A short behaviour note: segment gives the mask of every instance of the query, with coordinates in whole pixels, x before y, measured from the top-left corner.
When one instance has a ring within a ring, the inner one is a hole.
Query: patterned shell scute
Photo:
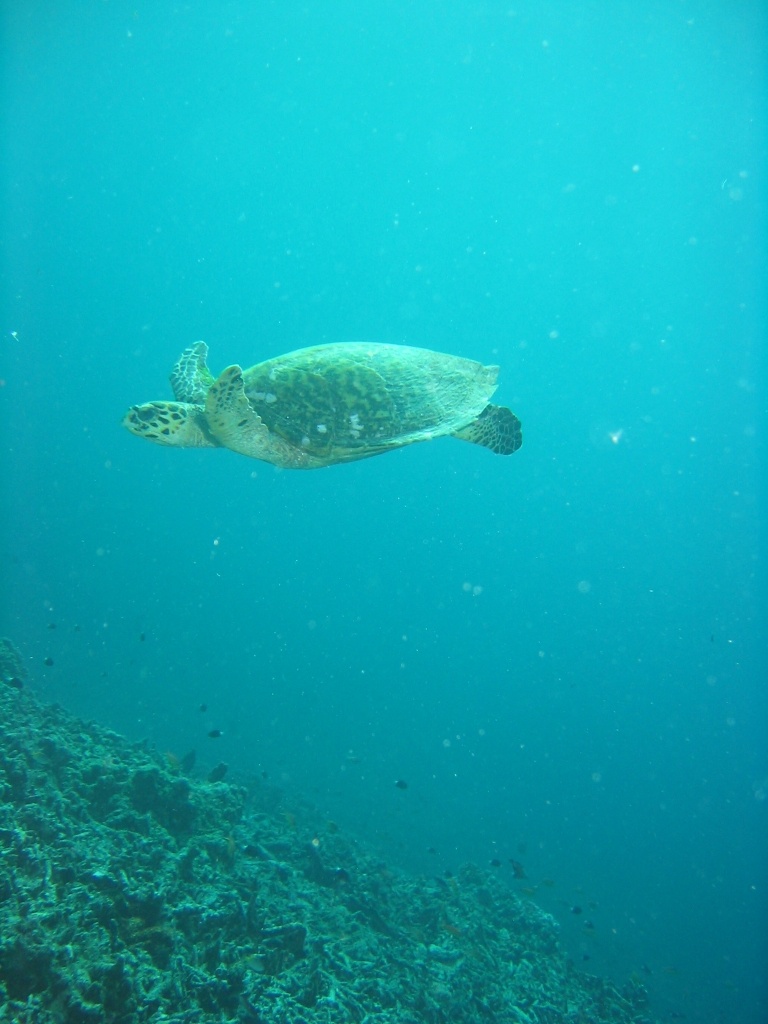
[[[322,457],[333,453],[382,451],[411,441],[453,432],[480,414],[495,389],[496,369],[456,357],[408,347],[349,343],[342,345],[324,345],[281,356],[248,369],[243,376],[247,398],[269,430],[312,455]]]

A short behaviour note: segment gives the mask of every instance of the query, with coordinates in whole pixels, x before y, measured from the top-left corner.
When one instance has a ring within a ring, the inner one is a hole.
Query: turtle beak
[[[132,406],[125,415],[121,421],[122,425],[130,431],[136,434],[140,421],[140,407],[136,406]]]
[[[152,405],[134,405],[128,411],[123,418],[122,425],[132,433],[136,435],[141,436],[146,433],[148,427],[153,421],[155,413]]]

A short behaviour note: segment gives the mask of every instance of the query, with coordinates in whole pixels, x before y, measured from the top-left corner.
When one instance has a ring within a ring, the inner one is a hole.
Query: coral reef
[[[26,677],[26,672],[21,654],[9,638],[1,637],[0,642],[0,681],[18,689],[23,688],[23,684]]]
[[[450,878],[419,878],[393,872],[358,843],[314,819],[312,810],[287,807],[277,791],[257,782],[249,793],[238,785],[185,778],[178,763],[35,698],[9,681],[21,678],[15,667],[0,683],[0,1022],[18,1024],[198,1024],[227,1021],[242,1024],[466,1024],[491,1021],[513,1024],[637,1024],[649,1021],[644,990],[630,982],[624,989],[579,972],[559,950],[557,923],[529,902],[520,899],[492,873],[469,865]]]

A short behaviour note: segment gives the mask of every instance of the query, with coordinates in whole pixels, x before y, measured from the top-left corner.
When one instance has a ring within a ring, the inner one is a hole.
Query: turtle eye
[[[135,407],[133,411],[136,418],[137,419],[142,422],[151,422],[155,417],[155,411],[154,407],[150,405],[151,406]]]

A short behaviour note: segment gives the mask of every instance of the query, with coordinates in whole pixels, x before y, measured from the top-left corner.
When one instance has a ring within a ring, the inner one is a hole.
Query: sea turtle
[[[200,340],[183,352],[170,376],[175,402],[153,402],[132,407],[122,421],[130,432],[159,444],[180,447],[221,447],[286,468],[315,468],[365,458],[438,436],[451,435],[508,456],[522,444],[521,423],[508,408],[488,404],[496,388],[498,367],[423,349],[390,344],[340,343],[306,348],[273,358],[245,370],[231,365],[215,380],[206,365],[208,346]]]

